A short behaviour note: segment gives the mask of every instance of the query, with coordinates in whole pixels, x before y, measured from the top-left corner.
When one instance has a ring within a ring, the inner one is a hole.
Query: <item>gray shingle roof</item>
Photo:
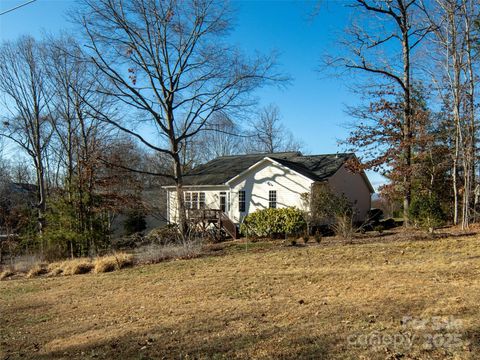
[[[300,153],[292,152],[286,152],[287,153],[264,154],[253,154],[241,155],[225,156],[217,158],[205,164],[198,166],[189,173],[185,175],[183,179],[185,185],[221,185],[249,168],[266,157],[275,155],[280,159],[284,159],[296,156]]]
[[[322,181],[327,179],[337,171],[345,161],[354,156],[353,153],[331,154],[304,156],[298,152],[288,152],[284,153],[258,154],[239,155],[220,157],[205,164],[197,167],[188,174],[184,176],[184,185],[221,185],[243,172],[256,163],[267,157],[315,181]]]
[[[298,156],[287,159],[277,159],[273,156],[272,158],[287,167],[315,181],[323,181],[334,175],[343,164],[350,158],[354,157],[354,153],[343,153],[339,154],[329,154],[305,156]]]

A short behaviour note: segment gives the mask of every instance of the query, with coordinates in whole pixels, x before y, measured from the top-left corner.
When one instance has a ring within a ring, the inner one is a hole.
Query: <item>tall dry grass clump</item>
[[[94,265],[90,259],[86,258],[80,258],[78,259],[68,260],[63,262],[57,267],[57,271],[65,275],[70,275],[85,274],[91,272],[94,267]]]
[[[133,255],[125,253],[118,253],[111,255],[98,258],[95,260],[94,273],[103,273],[110,272],[132,266],[134,263],[134,259]]]
[[[346,244],[351,244],[357,227],[354,226],[353,215],[346,213],[335,217],[335,222],[333,225],[333,230],[336,235],[341,237]]]
[[[60,262],[55,262],[48,264],[47,271],[48,269],[48,274],[51,276],[55,276],[59,275],[63,273],[63,269],[65,261],[58,261]]]
[[[0,280],[3,280],[13,276],[14,274],[15,276],[15,272],[10,269],[6,269],[1,272],[0,273]]]
[[[29,278],[37,277],[41,275],[44,275],[48,273],[48,269],[46,264],[36,264],[28,271],[27,276]]]
[[[29,267],[23,261],[21,264],[21,271],[18,271],[16,267],[9,267],[0,272],[0,280],[6,279],[16,275],[27,276],[25,277],[32,278],[44,275],[50,276],[69,275],[74,275],[85,274],[93,272],[98,273],[110,272],[128,267],[134,265],[134,256],[126,253],[117,253],[112,255],[100,257],[95,259],[85,258],[80,258],[54,262],[48,264],[39,262],[31,263]]]

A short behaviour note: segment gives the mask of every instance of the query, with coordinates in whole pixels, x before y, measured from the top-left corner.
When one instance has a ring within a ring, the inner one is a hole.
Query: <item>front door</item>
[[[226,192],[220,192],[220,210],[225,213],[226,213],[227,209],[226,207],[227,201],[227,196]]]

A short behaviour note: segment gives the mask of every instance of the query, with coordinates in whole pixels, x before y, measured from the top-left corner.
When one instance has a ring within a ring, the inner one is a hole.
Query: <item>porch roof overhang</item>
[[[199,189],[206,190],[211,187],[213,190],[226,190],[230,189],[230,186],[226,184],[220,184],[218,185],[184,185],[181,187],[185,190]],[[168,191],[177,189],[175,185],[169,185],[167,186],[162,186],[162,188],[168,190]]]

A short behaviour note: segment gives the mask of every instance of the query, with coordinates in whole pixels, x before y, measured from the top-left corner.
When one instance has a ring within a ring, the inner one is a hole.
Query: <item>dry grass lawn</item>
[[[360,244],[346,245],[333,243],[303,247],[268,246],[268,250],[258,251],[262,245],[257,243],[246,252],[241,244],[223,256],[210,256],[189,260],[181,260],[133,268],[112,273],[0,281],[0,359],[22,358],[49,359],[55,358],[140,359],[172,358],[179,359],[227,359],[238,358],[277,359],[281,358],[390,359],[480,359],[480,237],[474,236],[430,240],[379,242],[364,241]],[[411,346],[399,340],[410,336]],[[406,316],[412,316],[413,322],[402,323]]]

